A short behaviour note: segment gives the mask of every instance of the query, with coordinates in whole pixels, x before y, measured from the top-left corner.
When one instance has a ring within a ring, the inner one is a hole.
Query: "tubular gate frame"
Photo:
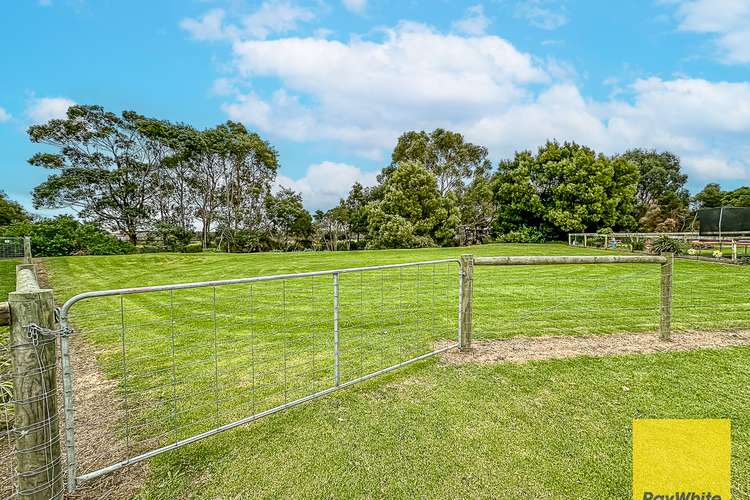
[[[67,300],[59,310],[60,331],[71,332],[69,322],[69,312],[72,306],[78,302],[91,298],[111,296],[121,296],[153,292],[167,291],[292,279],[329,275],[333,275],[333,304],[334,385],[325,389],[261,412],[138,455],[78,477],[76,460],[73,388],[73,377],[70,356],[69,334],[60,335],[60,346],[63,381],[63,390],[65,441],[67,464],[67,487],[69,492],[74,492],[79,481],[87,481],[130,465],[256,420],[261,418],[330,394],[338,390],[363,382],[372,378],[461,346],[461,330],[463,270],[458,259],[443,259],[437,260],[300,273],[273,275],[235,279],[95,291],[80,293]],[[444,347],[342,383],[340,383],[339,372],[338,278],[340,274],[445,263],[455,263],[459,265],[458,295],[458,328],[456,342]]]

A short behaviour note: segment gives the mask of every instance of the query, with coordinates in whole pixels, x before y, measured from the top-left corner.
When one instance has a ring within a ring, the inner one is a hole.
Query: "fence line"
[[[671,333],[672,299],[672,282],[673,254],[667,254],[663,256],[516,256],[476,257],[470,254],[461,256],[461,276],[463,290],[461,311],[462,315],[461,322],[462,330],[460,346],[463,349],[471,349],[473,327],[472,323],[473,311],[473,266],[520,266],[565,265],[616,264],[659,264],[661,269],[660,321],[659,336],[661,340],[669,340]]]
[[[23,264],[32,264],[31,238],[27,236],[28,237],[0,237],[0,259],[17,258],[23,258]]]
[[[113,450],[104,445],[108,457],[79,457],[76,448],[73,379],[69,338],[61,336],[69,492],[82,482],[331,393],[449,350],[458,346],[460,294],[457,258],[431,261],[148,287],[96,291],[79,294],[66,301],[59,312],[63,331],[73,324],[90,335],[104,335],[121,345],[105,366],[120,383],[113,415],[125,426],[125,442],[114,442]],[[435,343],[451,338],[447,345]]]
[[[62,494],[60,483],[66,469],[68,490],[73,492],[79,483],[304,403],[455,348],[471,349],[475,315],[475,266],[527,267],[528,271],[503,273],[500,297],[492,296],[494,311],[532,313],[530,303],[539,284],[560,270],[549,266],[568,266],[561,276],[581,278],[577,265],[595,269],[603,265],[660,265],[661,277],[653,276],[653,290],[660,289],[658,310],[645,299],[615,309],[629,320],[644,311],[654,314],[661,339],[669,340],[673,321],[673,259],[668,256],[622,256],[477,257],[466,255],[453,259],[181,284],[85,292],[68,299],[61,308],[59,328],[51,311],[51,291],[38,290],[33,266],[18,266],[16,294],[35,294],[31,317],[12,306],[11,318],[15,323],[13,348],[24,346],[26,357],[14,352],[14,363],[35,361],[27,355],[35,349],[41,354],[32,368],[19,372],[39,380],[31,396],[17,390],[16,409],[37,405],[36,423],[20,422],[8,439],[28,427],[39,432],[23,434],[39,443],[20,445],[15,453],[29,451],[38,462],[35,468],[16,460],[19,473],[7,480],[17,483],[15,491],[34,498],[49,498]],[[77,454],[74,410],[81,403],[73,389],[70,335],[72,325],[107,348],[98,360],[107,377],[118,383],[109,398],[108,417],[119,430],[100,443],[100,455]],[[60,458],[55,395],[54,337],[60,337],[65,425],[65,461]],[[551,322],[557,330],[566,328],[559,308],[567,304],[554,296],[545,296],[543,315],[517,321],[525,331]],[[592,272],[605,280],[604,286],[578,285],[582,292],[619,291],[629,277],[605,267]],[[602,308],[616,305],[573,294],[568,303],[590,317],[608,315]],[[678,298],[677,313],[697,305]],[[515,284],[530,290],[514,297]],[[689,326],[694,316],[676,321]],[[645,296],[644,289],[632,287],[633,291]]]

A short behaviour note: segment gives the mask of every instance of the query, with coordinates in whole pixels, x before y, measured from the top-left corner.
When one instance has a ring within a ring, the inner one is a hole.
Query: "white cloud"
[[[491,114],[464,130],[469,138],[490,146],[494,153],[507,156],[519,149],[532,149],[549,139],[574,140],[611,154],[635,147],[668,149],[682,155],[685,168],[694,180],[727,179],[745,179],[750,171],[750,165],[742,152],[745,137],[750,133],[750,83],[717,83],[696,79],[663,80],[652,78],[637,81],[628,87],[631,100],[616,99],[600,102],[586,100],[573,84],[556,84],[540,93],[533,102],[521,103],[501,112]]]
[[[50,120],[55,119],[65,118],[68,107],[75,105],[76,103],[70,99],[63,97],[44,97],[42,98],[33,98],[29,103],[25,111],[26,114],[32,123],[37,124],[44,123]]]
[[[346,9],[352,12],[360,14],[364,12],[367,7],[367,0],[342,0],[342,3]]]
[[[180,27],[189,33],[194,39],[202,41],[231,40],[237,40],[243,38],[264,39],[272,34],[290,32],[296,30],[300,23],[312,21],[315,16],[312,11],[295,5],[287,0],[266,0],[254,13],[238,16],[234,23],[226,23],[228,16],[226,11],[222,9],[212,9],[198,19],[190,18],[184,18],[180,23]]]
[[[469,7],[469,8],[465,17],[453,23],[453,28],[468,35],[477,36],[483,35],[490,23],[490,21],[484,13],[484,7],[480,4]]]
[[[568,18],[558,5],[557,10],[546,6],[549,2],[542,0],[529,0],[519,3],[516,9],[516,17],[524,19],[531,25],[538,28],[548,30],[554,30],[568,23]]]
[[[348,164],[325,161],[318,164],[311,165],[304,176],[296,180],[282,175],[278,176],[276,182],[276,188],[283,187],[290,188],[302,194],[305,205],[309,210],[326,209],[336,206],[341,198],[345,198],[354,183],[358,182],[364,186],[371,186],[376,184],[377,172],[362,171],[359,167]]]
[[[11,114],[4,109],[5,108],[0,107],[0,123],[6,122],[10,120],[11,118]]]
[[[312,20],[315,16],[311,11],[294,5],[288,1],[280,0],[271,0],[263,3],[259,9],[254,13],[243,18],[242,23],[245,33],[251,36],[259,38],[264,38],[272,33],[283,33],[295,30],[300,22],[307,22]]]
[[[487,110],[511,104],[529,94],[522,84],[545,82],[549,76],[528,55],[518,51],[506,41],[496,36],[470,37],[440,34],[425,26],[412,23],[403,23],[385,32],[385,39],[379,43],[354,38],[348,42],[310,38],[287,38],[265,41],[246,41],[233,44],[237,70],[243,78],[274,77],[282,80],[284,86],[267,99],[253,93],[239,97],[235,102],[225,104],[224,109],[233,119],[242,120],[266,132],[297,140],[331,139],[354,143],[367,149],[388,147],[407,123],[413,128],[441,121],[450,123],[457,119],[468,120],[482,116]]]
[[[633,147],[668,149],[682,156],[684,164],[694,183],[711,179],[745,179],[750,171],[750,150],[745,139],[750,133],[750,82],[716,82],[688,77],[668,79],[648,78],[630,82],[619,80],[611,97],[599,100],[584,98],[576,82],[576,69],[563,61],[541,59],[520,51],[497,35],[467,36],[441,33],[421,24],[405,22],[385,31],[379,41],[353,37],[347,41],[305,37],[288,37],[272,40],[239,40],[232,43],[234,72],[231,77],[235,84],[221,108],[229,116],[273,137],[300,142],[329,141],[360,157],[379,160],[387,158],[398,136],[405,130],[431,130],[440,126],[465,133],[469,140],[488,146],[494,159],[509,157],[517,150],[535,148],[548,139],[574,140],[611,155]],[[264,89],[253,85],[256,78],[279,81],[274,91],[238,92],[236,88]]]
[[[183,19],[180,23],[180,27],[191,34],[192,38],[200,41],[217,40],[224,39],[227,35],[223,26],[223,22],[226,14],[223,9],[215,9],[208,12],[199,19],[187,18]]]
[[[720,56],[726,63],[750,64],[750,3],[746,0],[691,0],[680,2],[677,11],[677,16],[680,21],[679,28],[682,31],[699,33],[712,34],[716,36],[715,42],[720,52]]]

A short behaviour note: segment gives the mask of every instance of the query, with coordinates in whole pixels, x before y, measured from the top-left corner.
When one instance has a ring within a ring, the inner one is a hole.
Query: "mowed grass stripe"
[[[330,276],[280,282],[145,294],[125,297],[125,365],[123,363],[119,298],[84,300],[72,310],[72,318],[80,334],[101,349],[98,360],[106,375],[118,381],[119,402],[112,410],[123,423],[126,410],[129,416],[131,453],[162,445],[332,385],[332,286]],[[502,338],[518,335],[574,335],[656,331],[658,324],[659,266],[639,265],[590,266],[476,267],[475,272],[475,329],[477,338]],[[341,374],[344,381],[430,350],[433,341],[456,338],[457,266],[445,264],[341,277]],[[232,255],[216,254],[182,255],[177,254],[45,259],[59,300],[90,290],[210,280],[449,258],[465,253],[480,255],[541,255],[594,254],[600,251],[553,245],[491,245],[462,249],[436,249],[369,252]],[[750,327],[746,286],[750,269],[677,260],[675,272],[675,325],[686,329]],[[195,448],[198,455],[219,445],[219,437]],[[482,407],[487,401],[471,397],[463,404]],[[244,443],[231,453],[249,458]],[[275,494],[284,494],[283,486],[273,482]],[[413,397],[406,388],[399,396],[408,400]],[[165,463],[180,463],[180,458],[164,458]],[[445,373],[428,362],[425,369]],[[581,402],[585,393],[570,395]],[[536,493],[553,494],[540,486]],[[475,375],[483,378],[483,367]],[[459,372],[473,369],[449,368]]]

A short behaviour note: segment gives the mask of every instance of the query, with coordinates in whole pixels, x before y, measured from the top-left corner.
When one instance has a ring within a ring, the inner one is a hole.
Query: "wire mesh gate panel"
[[[85,387],[72,393],[69,339],[62,338],[63,377],[66,385],[66,417],[69,487],[97,476],[345,387],[457,346],[458,341],[460,281],[456,259],[427,262],[169,286],[84,293],[70,299],[62,308],[61,320],[106,348],[97,359],[112,382],[113,401],[107,402],[110,418],[117,422],[117,432],[98,436],[98,452],[76,453],[72,430],[75,423],[78,440],[93,423],[85,413]]]
[[[18,237],[0,237],[0,259],[20,258],[24,257],[24,238]]]

